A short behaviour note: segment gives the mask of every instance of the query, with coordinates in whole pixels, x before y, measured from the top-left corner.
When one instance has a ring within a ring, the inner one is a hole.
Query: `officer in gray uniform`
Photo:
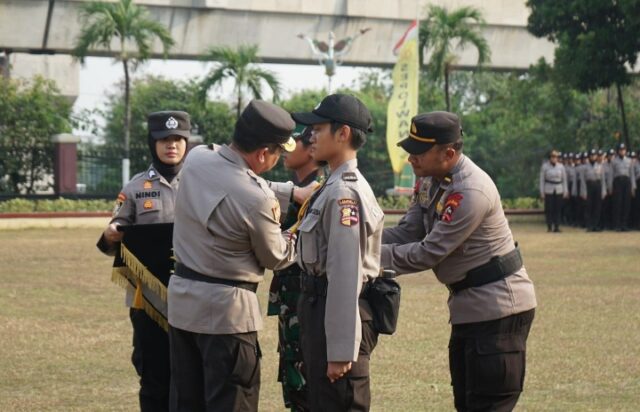
[[[617,150],[617,154],[611,162],[613,181],[612,212],[612,216],[613,226],[616,231],[628,231],[628,223],[632,192],[635,192],[635,177],[631,159],[626,156],[627,149],[625,143],[619,143]]]
[[[589,153],[589,161],[586,165],[584,171],[584,179],[582,182],[581,193],[585,194],[583,199],[586,200],[586,212],[585,212],[587,231],[591,232],[600,231],[600,217],[602,201],[606,195],[606,184],[603,166],[598,160],[598,151],[592,148]]]
[[[632,192],[632,206],[631,210],[632,216],[632,227],[635,229],[640,229],[640,197],[638,194],[638,189],[640,186],[640,162],[637,155],[637,152],[633,151],[629,154],[632,160],[632,167],[633,175],[635,178],[635,189],[633,194]]]
[[[462,153],[462,131],[457,115],[446,112],[433,112],[414,116],[408,136],[398,144],[410,153],[409,160],[417,177],[426,177],[414,202],[397,226],[384,229],[380,265],[401,275],[433,269],[439,281],[445,284],[450,292],[448,303],[452,327],[449,345],[449,355],[455,407],[460,411],[475,410],[512,411],[517,401],[524,384],[526,342],[533,319],[536,300],[533,284],[528,276],[504,214],[497,188],[489,176]]]
[[[298,228],[298,263],[303,270],[302,293],[298,310],[301,329],[301,342],[308,386],[308,398],[311,411],[368,411],[370,406],[369,365],[370,356],[377,343],[378,333],[373,329],[371,309],[361,293],[367,282],[379,274],[380,245],[384,216],[369,185],[357,168],[356,152],[366,142],[366,133],[371,132],[372,120],[369,111],[360,100],[350,95],[336,94],[327,96],[311,113],[293,113],[293,117],[298,123],[313,125],[312,152],[315,161],[327,161],[331,172],[325,182],[303,207],[305,212]]]
[[[282,151],[292,151],[296,144],[291,137],[295,124],[290,115],[280,107],[264,101],[252,100],[236,122],[232,143],[217,150],[202,146],[192,150],[183,168],[181,187],[177,197],[173,241],[177,268],[170,280],[168,292],[172,379],[176,388],[175,411],[256,411],[258,406],[261,354],[256,333],[263,325],[256,289],[263,278],[265,268],[276,269],[293,261],[293,245],[291,237],[280,232],[281,207],[269,184],[258,175],[271,169],[277,162]]]
[[[613,172],[611,163],[615,155],[615,149],[609,149],[603,161],[603,170],[605,175],[605,179],[607,194],[603,202],[601,217],[601,229],[612,229],[612,204],[613,182]]]
[[[539,178],[539,185],[540,195],[544,202],[545,215],[548,231],[551,232],[553,227],[553,232],[560,232],[559,226],[563,199],[569,199],[569,194],[567,178],[564,166],[558,162],[559,155],[556,150],[552,150],[549,155],[549,161],[544,163],[541,168]]]
[[[574,162],[574,153],[563,153],[563,164],[567,178],[567,190],[568,196],[564,197],[562,204],[562,221],[566,224],[573,225],[573,217],[571,211],[571,206],[572,198],[571,200],[572,186],[575,175]]]
[[[174,111],[154,112],[148,116],[148,143],[153,161],[146,171],[135,175],[119,194],[116,201],[113,218],[103,233],[97,245],[102,252],[109,255],[115,255],[124,234],[116,229],[118,225],[170,223],[174,221],[174,204],[191,127],[189,115],[184,112]],[[169,339],[166,331],[147,315],[142,308],[145,300],[167,318],[167,305],[156,292],[139,282],[136,288],[129,285],[126,292],[126,303],[130,310],[130,316],[133,329],[133,348],[132,361],[140,378],[139,400],[141,411],[169,411],[170,368],[169,363]]]

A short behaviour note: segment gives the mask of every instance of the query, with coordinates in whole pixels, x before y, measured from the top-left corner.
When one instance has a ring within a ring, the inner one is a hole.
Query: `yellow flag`
[[[412,117],[417,114],[418,105],[419,68],[418,23],[414,20],[394,49],[394,54],[398,54],[398,60],[394,68],[392,76],[393,82],[393,93],[388,105],[387,116],[387,146],[394,173],[396,177],[396,192],[411,190],[413,185],[413,173],[407,161],[408,155],[402,148],[397,146],[398,141],[404,138],[408,135]]]

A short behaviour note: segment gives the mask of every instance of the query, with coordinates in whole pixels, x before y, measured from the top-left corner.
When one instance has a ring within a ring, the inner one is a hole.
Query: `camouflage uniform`
[[[278,381],[282,383],[283,395],[285,406],[293,411],[305,411],[309,410],[306,393],[306,382],[302,365],[302,355],[299,338],[299,326],[297,312],[297,305],[300,293],[300,279],[301,269],[299,265],[293,264],[285,269],[275,271],[270,287],[268,309],[267,316],[278,315],[278,327],[279,337],[278,342],[279,362]],[[296,223],[299,210],[301,205],[291,202],[281,226],[282,231],[290,228]],[[301,182],[293,182],[298,186],[306,186],[315,180],[319,180],[318,171],[314,171]]]

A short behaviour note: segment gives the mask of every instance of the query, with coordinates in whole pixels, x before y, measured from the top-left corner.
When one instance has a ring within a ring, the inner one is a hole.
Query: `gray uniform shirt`
[[[622,158],[619,156],[615,156],[611,163],[612,171],[612,175],[614,179],[621,176],[626,176],[630,178],[631,182],[631,187],[632,193],[634,193],[636,184],[635,179],[636,181],[635,171],[632,164],[632,159],[626,156]]]
[[[144,224],[171,223],[174,219],[174,205],[180,179],[180,172],[170,183],[156,171],[151,165],[146,171],[135,175],[124,187],[118,196],[114,209],[114,215],[110,222],[121,225]],[[143,294],[166,318],[167,314],[167,304],[154,292],[142,283]],[[98,244],[100,250],[109,255],[115,255],[119,243],[109,247],[102,238]],[[125,302],[128,307],[132,306],[135,289],[131,285],[127,285]]]
[[[567,177],[564,166],[558,163],[554,165],[546,161],[541,167],[539,179],[539,188],[541,196],[548,194],[561,194],[568,193]]]
[[[439,281],[445,284],[451,284],[464,279],[468,271],[489,261],[492,257],[504,255],[514,249],[514,241],[501,205],[499,193],[491,178],[463,154],[451,173],[451,183],[439,182],[431,178],[426,178],[417,195],[417,199],[396,227],[384,229],[381,253],[381,265],[402,274],[433,269]],[[529,310],[536,307],[536,299],[533,285],[524,267],[502,280],[471,288],[450,295],[448,302],[452,324],[459,324],[497,319]],[[441,187],[443,191],[441,198],[436,201],[436,194]]]
[[[575,167],[572,165],[565,165],[565,171],[567,179],[567,185],[571,188],[569,189],[569,193],[572,197],[574,194],[574,189],[573,187],[575,179],[576,172],[575,171]]]
[[[589,162],[584,166],[584,178],[581,182],[581,193],[585,195],[587,194],[587,182],[592,181],[599,181],[601,184],[601,197],[604,198],[607,192],[607,187],[605,177],[604,169],[602,164],[597,161],[593,163]]]
[[[378,275],[379,271],[380,247],[384,216],[369,185],[357,168],[357,160],[353,159],[345,163],[333,171],[314,199],[298,229],[298,262],[305,272],[317,276],[326,276],[328,281],[325,317],[325,327],[328,361],[356,361],[361,341],[361,322],[359,312],[358,299],[363,282]]]
[[[611,195],[613,188],[613,180],[612,167],[610,162],[606,160],[602,163],[602,164],[607,193]]]
[[[177,197],[173,244],[177,261],[202,274],[218,278],[258,283],[262,281],[265,268],[273,269],[286,264],[293,255],[291,244],[281,235],[279,222],[280,206],[268,183],[252,171],[241,156],[227,146],[223,146],[217,152],[203,146],[191,150],[183,168],[181,187]],[[247,290],[225,285],[194,281],[174,275],[170,280],[168,292],[169,310],[169,322],[172,326],[192,332],[212,334],[225,334],[251,332],[262,329],[262,318],[256,294]]]

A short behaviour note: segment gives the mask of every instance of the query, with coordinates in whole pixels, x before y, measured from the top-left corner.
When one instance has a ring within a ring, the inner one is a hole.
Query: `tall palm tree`
[[[258,45],[241,45],[236,50],[226,46],[213,47],[209,49],[203,59],[209,61],[215,61],[219,63],[207,75],[202,81],[199,96],[202,102],[206,102],[207,93],[214,86],[220,86],[225,79],[232,78],[235,83],[234,88],[237,101],[236,114],[238,119],[243,108],[243,100],[246,93],[250,93],[254,98],[262,99],[263,93],[263,87],[265,83],[271,89],[274,101],[278,100],[281,90],[280,83],[275,74],[256,65],[261,61],[258,55]]]
[[[487,42],[481,34],[480,29],[485,22],[480,11],[472,7],[462,7],[449,12],[444,7],[432,5],[428,8],[427,18],[421,22],[419,33],[421,63],[423,50],[432,52],[428,67],[429,77],[434,80],[444,79],[444,88],[447,112],[451,110],[449,90],[449,76],[456,58],[453,52],[456,48],[463,49],[470,44],[476,48],[478,53],[478,66],[490,61],[490,50]]]
[[[130,133],[131,114],[130,101],[130,67],[133,71],[141,63],[150,58],[153,41],[157,38],[162,46],[165,59],[169,50],[175,43],[167,28],[151,17],[146,8],[134,4],[132,0],[120,0],[114,3],[98,2],[85,3],[81,6],[80,17],[84,23],[80,34],[77,38],[73,54],[82,64],[90,49],[101,47],[111,51],[111,45],[114,40],[119,41],[119,50],[114,56],[116,60],[121,62],[123,66],[125,79],[125,91],[124,102],[125,112],[123,129],[124,133],[123,180],[123,184],[129,180]]]

